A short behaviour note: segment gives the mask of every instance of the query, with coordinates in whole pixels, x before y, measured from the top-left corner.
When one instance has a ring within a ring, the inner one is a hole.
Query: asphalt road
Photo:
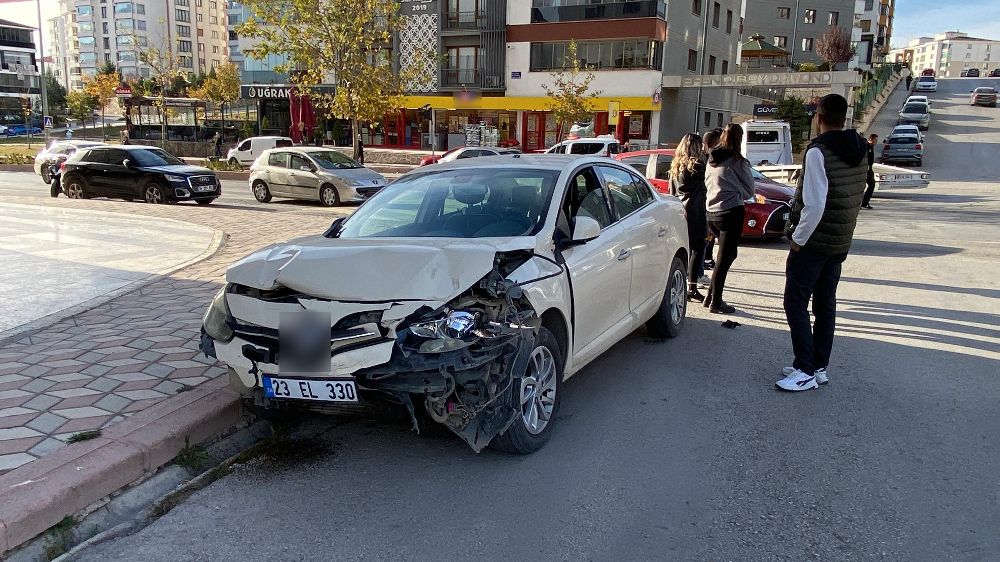
[[[1000,110],[967,107],[967,91],[985,79],[942,80],[927,141],[927,168],[936,178],[926,190],[884,194],[861,217],[854,250],[843,269],[837,338],[827,387],[794,395],[776,392],[772,385],[790,359],[790,344],[780,307],[785,247],[777,242],[742,247],[727,300],[740,309],[737,330],[720,328],[721,318],[692,307],[681,337],[665,342],[649,341],[640,330],[566,383],[558,426],[548,446],[530,457],[514,457],[488,450],[477,455],[452,436],[414,436],[405,426],[386,422],[311,420],[299,429],[297,438],[244,465],[198,493],[137,534],[89,549],[82,559],[163,561],[240,560],[974,560],[996,559],[1000,548],[998,489],[1000,397],[1000,248],[997,244],[1000,183]],[[897,108],[905,95],[898,90],[888,107]],[[884,135],[891,123],[887,116],[876,127]]]
[[[29,172],[0,172],[0,199],[5,196],[16,197],[49,197],[49,190],[48,185],[43,183],[39,175]],[[222,205],[260,205],[254,198],[246,181],[228,180],[222,180],[223,194],[215,203]],[[299,204],[299,202],[274,200],[279,209],[290,204]]]

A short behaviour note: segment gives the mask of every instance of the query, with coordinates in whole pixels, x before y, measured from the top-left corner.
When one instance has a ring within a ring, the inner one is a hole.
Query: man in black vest
[[[810,390],[828,382],[827,370],[834,336],[836,311],[836,292],[841,273],[841,266],[849,252],[866,185],[868,144],[854,129],[844,130],[848,106],[846,99],[835,93],[821,98],[816,113],[820,135],[812,140],[805,154],[803,170],[799,179],[785,233],[791,241],[786,266],[786,281],[783,304],[791,334],[794,357],[793,365],[782,370],[784,377],[776,383],[779,389],[790,391]],[[811,297],[815,324],[811,325],[808,307]]]

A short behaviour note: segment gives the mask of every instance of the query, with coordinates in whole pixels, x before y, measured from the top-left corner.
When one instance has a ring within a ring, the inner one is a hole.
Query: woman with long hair
[[[705,301],[705,296],[698,291],[697,282],[704,259],[705,236],[707,225],[705,173],[704,155],[701,136],[692,133],[684,136],[676,148],[670,171],[670,193],[680,198],[686,213],[690,253],[688,264],[688,299],[700,302]]]
[[[741,153],[743,130],[739,124],[730,123],[724,129],[718,145],[710,151],[706,170],[707,206],[709,227],[715,235],[719,245],[717,265],[713,270],[708,293],[703,303],[713,313],[732,314],[736,309],[723,301],[723,293],[728,272],[736,258],[741,237],[745,215],[744,202],[754,196],[754,182],[749,162]]]

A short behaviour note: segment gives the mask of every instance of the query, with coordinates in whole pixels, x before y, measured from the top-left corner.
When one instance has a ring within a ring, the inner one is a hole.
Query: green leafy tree
[[[375,122],[400,107],[403,89],[426,74],[423,62],[403,66],[396,72],[389,55],[394,36],[400,31],[402,20],[399,16],[399,3],[391,0],[287,0],[280,2],[269,0],[245,0],[244,4],[255,14],[236,29],[240,35],[258,40],[256,45],[243,51],[248,55],[261,60],[273,56],[286,56],[287,63],[274,66],[277,72],[291,72],[291,80],[304,91],[309,91],[313,104],[329,113],[350,120],[353,128],[354,156],[359,156],[360,124]],[[331,83],[335,85],[335,93],[315,90],[314,86]],[[419,61],[427,61],[429,56],[413,57]]]
[[[138,53],[139,61],[150,67],[152,81],[158,86],[157,103],[161,121],[161,148],[167,140],[167,124],[166,99],[170,85],[178,77],[183,78],[181,70],[179,57],[173,50],[172,42],[167,41],[165,48],[150,46],[141,47]],[[133,35],[131,40],[137,45],[143,45],[141,38]]]
[[[569,41],[563,63],[563,67],[560,71],[551,73],[552,83],[543,85],[543,89],[550,98],[549,109],[557,123],[557,139],[561,139],[563,129],[568,125],[591,118],[594,111],[594,99],[600,95],[600,91],[590,91],[590,85],[594,78],[594,74],[581,67],[580,60],[577,54],[577,46],[575,41]]]
[[[101,111],[102,125],[102,138],[106,139],[105,130],[106,125],[104,119],[106,108],[109,103],[115,98],[115,90],[120,84],[120,77],[117,72],[110,74],[97,74],[93,77],[84,81],[84,89],[96,102]]]
[[[819,66],[814,63],[810,62],[803,62],[798,65],[798,70],[801,72],[815,72],[819,71]]]
[[[117,74],[117,69],[114,63],[107,61],[100,68],[97,72],[98,75],[108,75]]]
[[[84,90],[78,90],[67,93],[66,97],[66,104],[69,115],[74,119],[78,119],[82,122],[92,116],[93,111],[96,106],[96,100]]]
[[[188,90],[189,94],[193,97],[210,101],[220,106],[222,118],[222,130],[225,131],[225,105],[239,100],[240,86],[239,68],[234,64],[229,63],[211,71],[199,85]]]
[[[55,77],[51,70],[47,70],[45,76],[45,83],[47,99],[50,108],[65,108],[67,91],[59,82]]]
[[[793,151],[797,152],[801,150],[805,142],[804,135],[808,135],[810,125],[808,113],[805,107],[805,103],[803,99],[793,96],[788,96],[778,102],[776,115],[778,119],[789,123],[791,132]]]

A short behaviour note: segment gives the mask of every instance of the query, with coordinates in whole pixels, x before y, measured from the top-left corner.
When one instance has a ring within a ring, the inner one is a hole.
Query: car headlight
[[[233,339],[234,333],[227,323],[230,313],[225,298],[226,289],[224,286],[216,295],[205,313],[203,317],[203,328],[207,334],[217,341],[227,342]]]
[[[168,182],[177,183],[187,183],[187,179],[183,176],[181,176],[166,174],[165,177]]]
[[[437,319],[414,323],[409,328],[410,332],[416,336],[427,340],[420,345],[419,351],[423,353],[439,353],[461,349],[470,345],[479,337],[475,332],[480,320],[480,313],[455,310],[447,310],[445,315]]]
[[[930,179],[930,174],[921,174],[921,179],[928,180]]]

